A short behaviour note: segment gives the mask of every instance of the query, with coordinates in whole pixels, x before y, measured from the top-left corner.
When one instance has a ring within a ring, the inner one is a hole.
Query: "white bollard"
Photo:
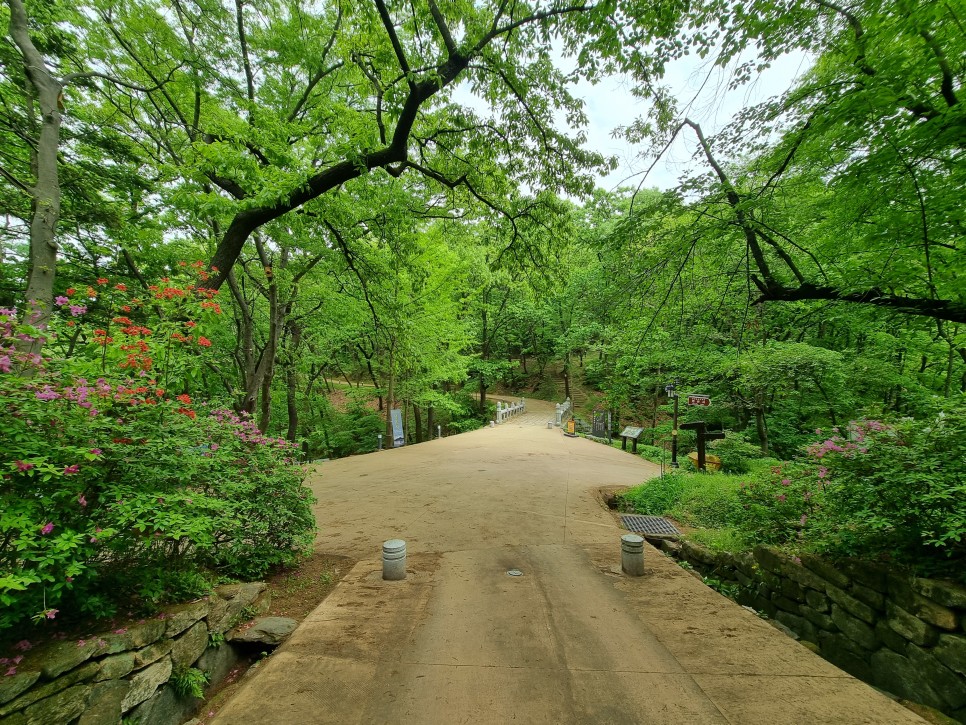
[[[398,580],[402,580],[406,578],[406,544],[404,540],[395,539],[385,541],[383,545],[383,579],[393,581]]]
[[[626,534],[621,537],[621,567],[623,572],[631,576],[642,576],[644,573],[644,555],[643,551],[644,541],[643,537],[633,534]]]

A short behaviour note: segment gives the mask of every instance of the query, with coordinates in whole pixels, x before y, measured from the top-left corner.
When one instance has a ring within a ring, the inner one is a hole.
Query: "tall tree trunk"
[[[262,378],[260,401],[260,413],[258,426],[260,431],[263,433],[267,432],[270,423],[271,415],[271,406],[272,400],[271,387],[274,374],[272,376],[266,375]]]
[[[290,334],[285,357],[286,401],[288,423],[286,436],[287,440],[294,442],[298,435],[297,374],[297,368],[296,364],[301,343],[301,329],[298,323],[291,320],[286,326]]]
[[[427,406],[427,439],[432,440],[435,435],[435,413],[433,405],[431,404]]]
[[[767,456],[769,452],[767,428],[766,423],[764,409],[762,406],[755,409],[755,419],[757,432],[759,437],[762,455]]]
[[[27,16],[22,0],[7,0],[10,8],[9,33],[23,57],[28,89],[28,116],[33,116],[34,99],[29,97],[31,88],[36,92],[36,100],[40,110],[40,129],[32,160],[35,173],[35,185],[30,190],[32,209],[30,233],[28,280],[25,293],[26,305],[22,321],[44,331],[47,326],[51,315],[58,248],[55,239],[61,205],[61,192],[59,182],[58,156],[61,119],[59,103],[62,99],[63,85],[49,70],[41,54],[34,45],[29,33]],[[44,343],[42,336],[22,343],[21,351],[39,355]]]
[[[297,383],[297,378],[294,364],[290,362],[287,367],[286,372],[287,402],[288,426],[286,436],[287,440],[294,442],[297,438],[298,426]]]
[[[414,402],[412,406],[413,410],[413,421],[415,437],[415,443],[421,443],[424,439],[421,421],[421,416],[419,406]]]
[[[394,356],[395,340],[391,338],[389,348],[388,383],[387,387],[385,417],[386,423],[385,429],[386,435],[387,447],[391,447],[393,436],[391,416],[391,412],[393,408],[395,391],[394,388],[394,362],[395,364]]]

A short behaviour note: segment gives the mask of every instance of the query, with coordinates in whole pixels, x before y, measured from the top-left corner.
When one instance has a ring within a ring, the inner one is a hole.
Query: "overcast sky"
[[[739,110],[784,92],[799,75],[808,69],[808,59],[802,54],[783,57],[751,83],[733,91],[727,89],[728,73],[720,69],[712,69],[710,63],[688,58],[669,65],[665,81],[675,92],[681,108],[688,106],[688,117],[701,124],[707,136],[728,124]],[[599,185],[610,191],[622,185],[637,187],[643,174],[654,161],[653,157],[641,158],[640,149],[612,135],[614,128],[627,124],[647,112],[647,103],[630,95],[627,81],[617,78],[609,78],[595,86],[585,83],[577,85],[576,94],[585,100],[589,126],[587,132],[589,146],[605,154],[617,156],[621,165],[615,172],[600,180]],[[691,135],[682,134],[648,175],[643,187],[673,188],[681,175],[697,162],[691,159],[696,146]]]
[[[754,81],[734,91],[727,91],[728,72],[711,67],[711,62],[689,57],[668,65],[665,83],[674,90],[681,108],[687,107],[689,117],[702,125],[706,135],[712,134],[727,124],[740,109],[784,92],[796,78],[808,68],[808,59],[803,55],[782,57]],[[642,157],[640,148],[613,136],[614,128],[629,124],[647,112],[647,104],[630,93],[630,82],[618,77],[608,77],[595,86],[583,81],[573,89],[575,95],[584,99],[589,123],[586,129],[588,147],[609,156],[617,156],[620,165],[617,170],[599,180],[598,185],[607,190],[614,190],[620,186],[637,187],[642,182],[643,174],[654,161],[652,157]],[[642,184],[644,188],[670,189],[677,185],[679,177],[698,162],[692,160],[695,145],[692,137],[682,133],[662,159],[656,163]],[[455,88],[454,99],[485,114],[486,104],[471,94],[465,82]],[[561,59],[564,68],[573,63]]]

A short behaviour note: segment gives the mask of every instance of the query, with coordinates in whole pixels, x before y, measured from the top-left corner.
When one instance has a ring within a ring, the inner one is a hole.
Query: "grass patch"
[[[623,493],[621,498],[627,508],[642,514],[660,516],[668,515],[688,526],[707,528],[727,528],[736,522],[740,506],[738,495],[740,485],[748,479],[744,476],[717,474],[713,475],[682,472],[674,472],[644,483]]]
[[[735,552],[748,550],[754,546],[754,542],[750,540],[743,532],[736,528],[727,527],[719,529],[697,528],[688,534],[686,538],[717,552]]]

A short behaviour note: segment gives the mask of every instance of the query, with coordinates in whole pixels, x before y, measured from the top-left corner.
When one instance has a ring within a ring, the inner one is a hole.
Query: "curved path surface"
[[[668,723],[922,723],[915,715],[830,664],[707,587],[649,546],[645,550],[647,574],[637,579],[620,574],[619,523],[595,498],[600,486],[637,483],[658,473],[657,467],[631,455],[546,428],[553,406],[528,400],[529,412],[500,426],[401,449],[322,463],[310,480],[318,501],[319,550],[353,556],[361,561],[220,712],[215,723],[457,724]],[[394,537],[407,540],[409,574],[404,582],[381,580],[381,542]],[[508,577],[508,569],[520,569],[524,576]]]

